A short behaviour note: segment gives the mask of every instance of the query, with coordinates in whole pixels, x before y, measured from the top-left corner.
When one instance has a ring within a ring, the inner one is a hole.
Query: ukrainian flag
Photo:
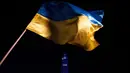
[[[99,30],[99,29],[103,27],[102,22],[101,24],[104,13],[103,10],[87,11],[79,7],[74,5],[67,2],[62,2],[64,1],[59,2],[53,1],[51,2],[47,2],[42,4],[42,5],[32,20],[29,24],[26,29],[31,31],[49,40],[51,40],[57,44],[59,44],[63,45],[67,43],[75,45],[78,45],[82,47],[87,51],[90,51],[97,47],[99,44],[94,38],[94,33]]]

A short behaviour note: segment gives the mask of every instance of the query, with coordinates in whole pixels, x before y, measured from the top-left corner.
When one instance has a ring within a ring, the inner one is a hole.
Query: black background
[[[99,46],[94,50],[90,52],[87,52],[83,50],[83,49],[76,46],[69,45],[67,44],[63,46],[55,44],[51,41],[47,40],[44,38],[36,34],[29,31],[27,31],[19,42],[15,47],[7,58],[3,63],[1,67],[1,71],[0,73],[33,73],[31,72],[38,73],[60,73],[61,59],[63,52],[67,52],[68,53],[69,63],[69,73],[107,73],[118,72],[127,73],[128,57],[127,47],[123,45],[122,41],[126,39],[120,36],[125,34],[127,32],[120,31],[124,29],[125,29],[121,22],[123,19],[122,17],[123,11],[121,10],[124,6],[122,1],[103,1],[99,0],[95,1],[91,0],[87,0],[81,1],[82,0],[74,1],[73,1],[65,0],[86,10],[92,10],[103,9],[105,14],[102,23],[105,26],[95,33],[95,38],[101,45]],[[11,1],[7,3],[7,2],[1,7],[4,7],[0,16],[1,16],[2,20],[1,21],[1,28],[0,30],[1,32],[0,37],[1,35],[0,41],[1,45],[0,46],[0,61],[12,45],[24,30],[29,23],[32,19],[35,14],[38,10],[43,0],[19,1],[18,0],[14,2]]]

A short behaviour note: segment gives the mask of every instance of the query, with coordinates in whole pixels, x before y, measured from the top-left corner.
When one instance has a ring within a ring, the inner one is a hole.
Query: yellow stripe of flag
[[[97,47],[99,44],[94,38],[94,33],[100,29],[101,27],[102,26],[95,25],[90,22],[87,16],[83,15],[78,16],[67,20],[61,21],[54,21],[47,18],[37,13],[29,24],[26,29],[27,29],[47,39],[51,40],[56,43],[59,44],[63,45],[67,43],[75,45],[78,45],[82,47],[87,51],[90,51]]]

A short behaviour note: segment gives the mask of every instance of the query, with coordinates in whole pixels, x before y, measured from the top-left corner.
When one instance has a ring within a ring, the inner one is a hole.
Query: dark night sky
[[[55,44],[51,41],[47,40],[44,38],[36,34],[29,31],[28,30],[25,34],[10,54],[5,61],[1,67],[2,71],[4,71],[3,73],[7,73],[5,71],[9,71],[9,73],[21,73],[19,72],[26,73],[33,73],[31,72],[38,73],[60,73],[61,59],[62,55],[64,51],[68,53],[69,63],[69,73],[108,73],[117,72],[128,73],[127,70],[127,65],[126,67],[128,61],[127,58],[127,54],[124,46],[121,45],[121,40],[119,40],[117,36],[120,28],[116,29],[118,24],[119,27],[121,23],[119,22],[121,19],[118,12],[120,8],[120,4],[111,1],[107,2],[99,0],[95,2],[93,0],[89,1],[67,1],[82,8],[86,10],[100,9],[104,9],[105,16],[104,16],[102,24],[105,26],[95,33],[95,37],[96,39],[101,45],[91,52],[87,52],[82,49],[82,48],[75,46],[69,45],[67,44],[63,46]],[[0,26],[4,29],[0,29],[2,33],[1,38],[0,39],[2,44],[0,46],[0,61],[2,58],[6,53],[19,36],[33,17],[38,10],[41,4],[42,0],[34,0],[30,2],[26,0],[24,1],[18,1],[18,0],[13,4],[11,4],[5,8],[4,9],[6,10],[3,10],[5,14],[1,14],[0,16],[2,16],[4,25]],[[7,7],[9,9],[11,9],[6,11]],[[123,48],[124,50],[121,49]]]

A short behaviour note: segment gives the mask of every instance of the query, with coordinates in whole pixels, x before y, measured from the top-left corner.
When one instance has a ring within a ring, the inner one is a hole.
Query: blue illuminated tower
[[[68,58],[66,53],[65,52],[62,58],[62,64],[61,69],[61,73],[68,73]]]

